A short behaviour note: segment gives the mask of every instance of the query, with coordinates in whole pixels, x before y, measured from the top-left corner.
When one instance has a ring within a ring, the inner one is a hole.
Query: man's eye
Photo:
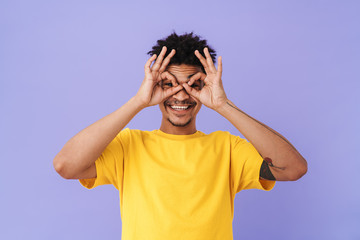
[[[173,87],[173,84],[170,82],[166,82],[164,83],[163,84],[163,88],[169,88]]]
[[[203,81],[198,81],[194,82],[191,86],[193,88],[197,90],[201,90],[204,84],[203,85]]]

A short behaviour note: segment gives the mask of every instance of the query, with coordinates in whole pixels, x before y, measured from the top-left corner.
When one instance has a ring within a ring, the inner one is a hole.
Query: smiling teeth
[[[179,110],[184,110],[189,108],[191,106],[171,106],[172,109]]]

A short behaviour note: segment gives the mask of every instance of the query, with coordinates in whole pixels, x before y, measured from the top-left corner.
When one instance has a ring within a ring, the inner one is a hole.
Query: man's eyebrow
[[[189,79],[197,73],[193,73],[195,74],[191,74],[187,76],[187,79]],[[168,73],[170,73],[176,80],[176,76],[175,75],[168,71]]]
[[[187,76],[189,77],[187,77],[188,79],[195,75],[196,73],[192,74]]]
[[[170,73],[176,80],[176,76],[175,75],[168,71],[169,75]]]

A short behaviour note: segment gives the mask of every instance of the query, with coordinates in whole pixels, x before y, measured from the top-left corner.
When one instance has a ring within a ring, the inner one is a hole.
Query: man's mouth
[[[171,105],[170,106],[171,108],[175,110],[180,111],[189,109],[192,105],[185,106]]]
[[[172,110],[180,113],[184,112],[184,113],[194,107],[196,104],[195,102],[187,103],[183,103],[169,102],[165,102],[164,105]]]

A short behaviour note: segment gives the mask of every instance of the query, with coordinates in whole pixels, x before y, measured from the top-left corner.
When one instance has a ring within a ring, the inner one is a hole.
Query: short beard
[[[190,123],[192,120],[192,118],[189,119],[189,121],[183,124],[177,124],[171,121],[170,118],[167,118],[167,119],[173,126],[178,127],[186,127],[189,123],[190,125]]]

